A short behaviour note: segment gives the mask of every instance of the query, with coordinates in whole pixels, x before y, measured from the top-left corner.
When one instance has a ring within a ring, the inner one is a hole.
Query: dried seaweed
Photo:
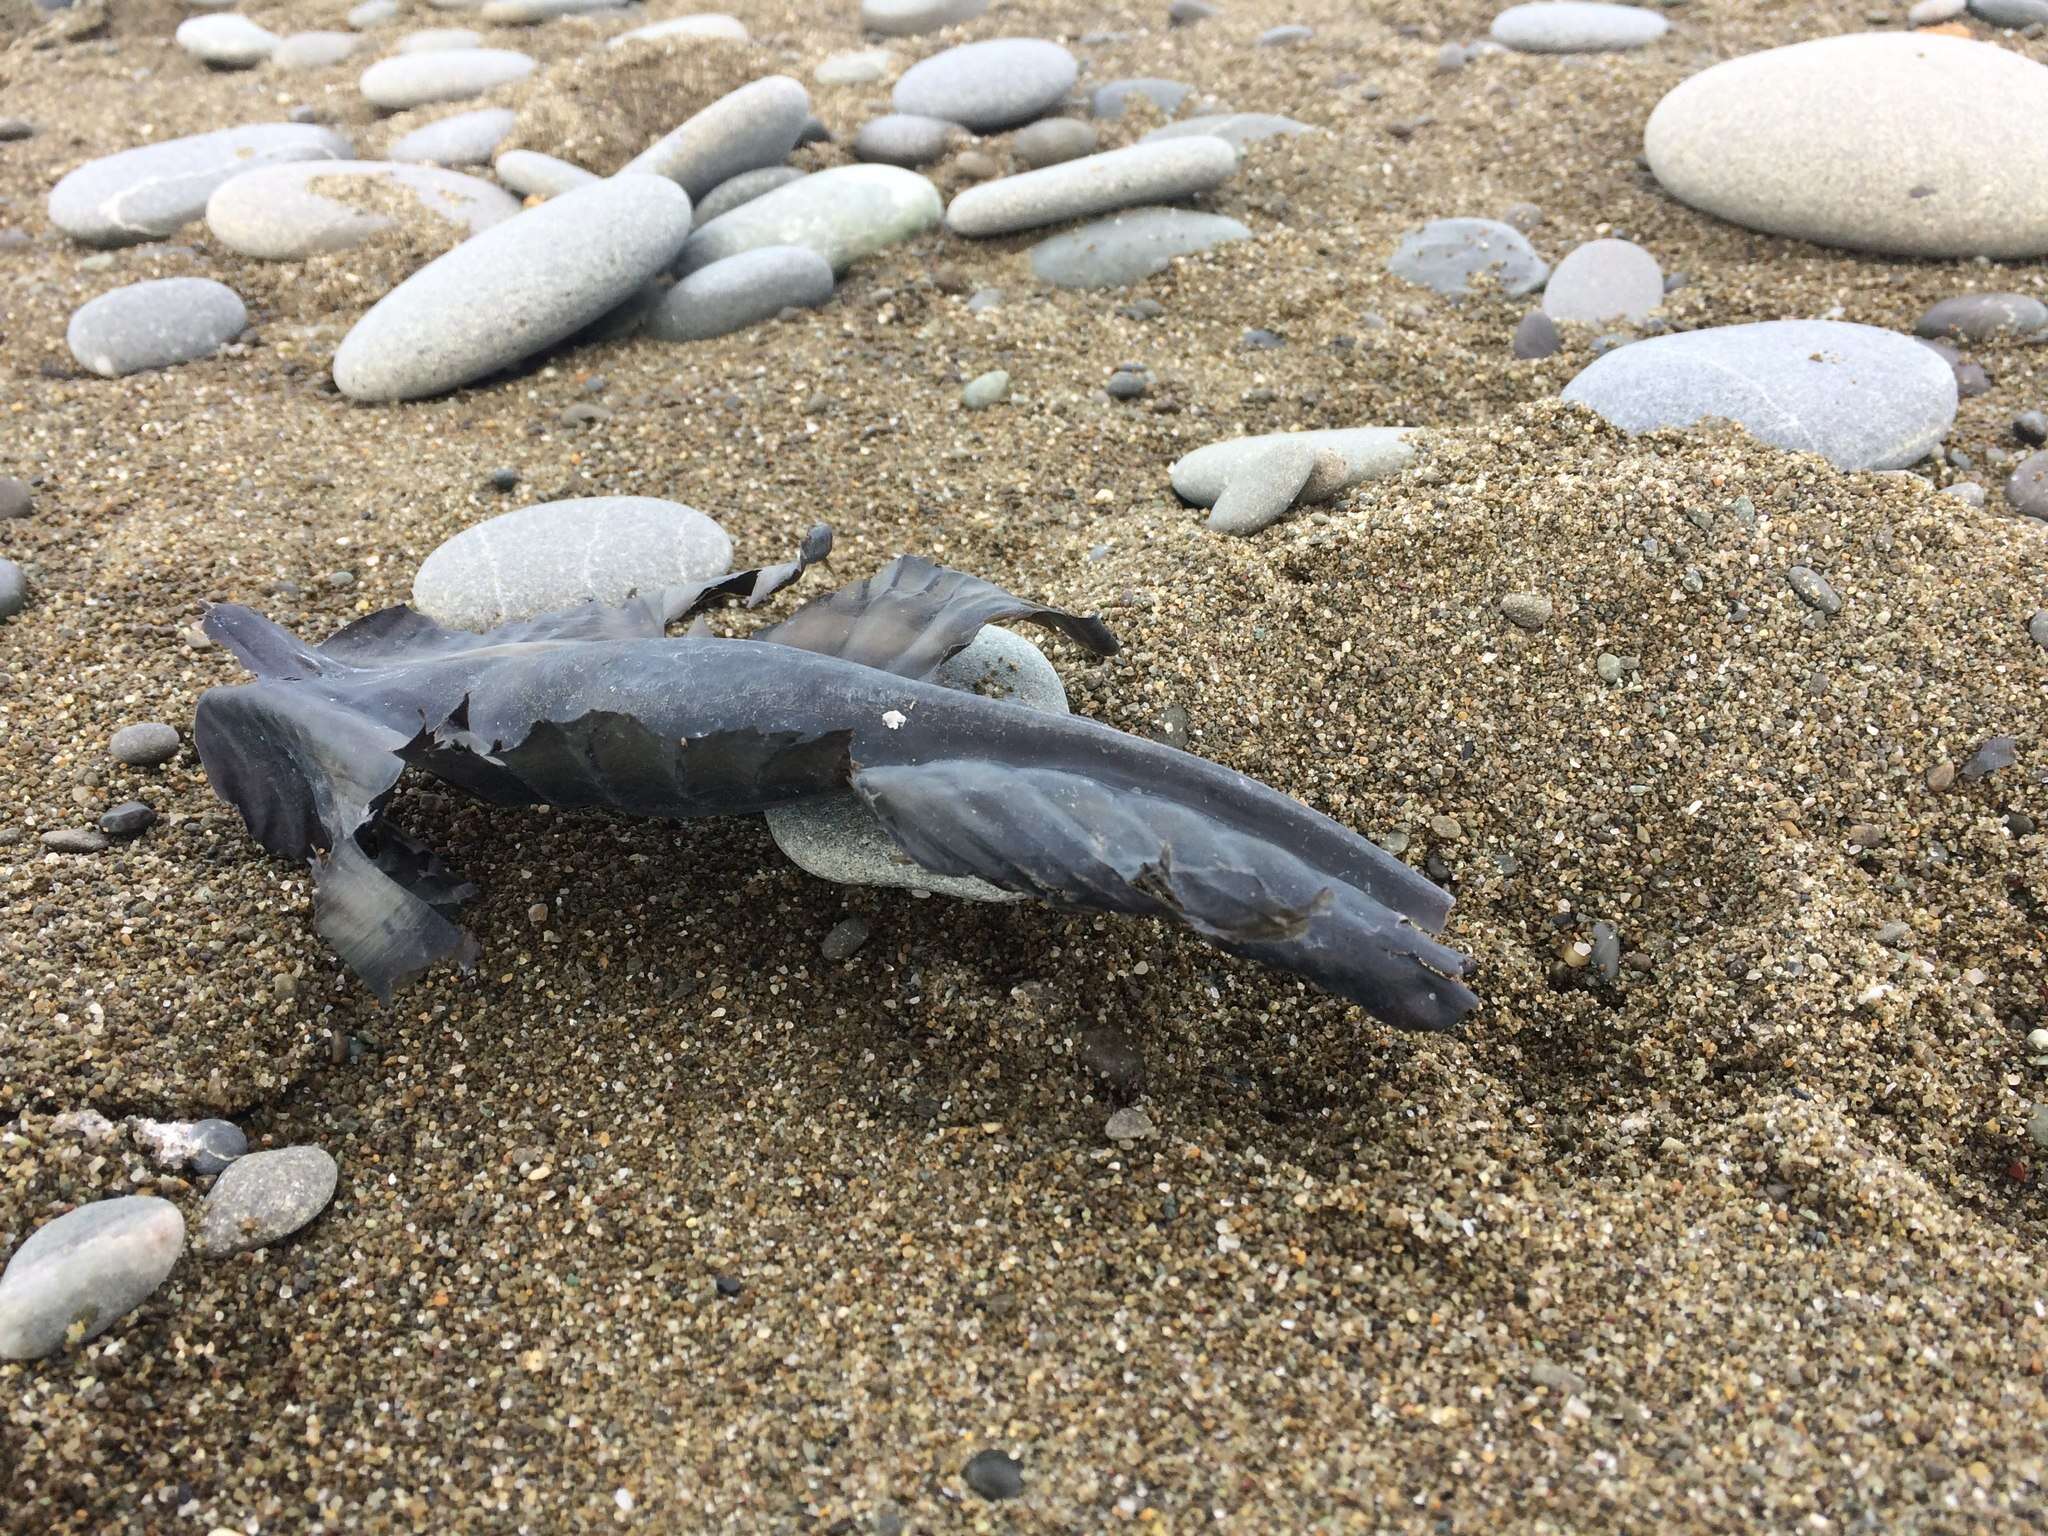
[[[1448,895],[1364,839],[1293,800],[1217,764],[1092,722],[934,685],[929,676],[990,622],[1031,621],[1104,655],[1117,644],[1101,621],[1038,606],[974,577],[908,555],[743,640],[665,631],[716,601],[761,602],[830,551],[830,531],[818,527],[792,562],[609,607],[593,604],[475,634],[452,631],[403,606],[373,614],[311,647],[247,607],[217,605],[204,624],[257,678],[201,696],[193,735],[211,783],[268,851],[312,864],[317,931],[381,998],[440,959],[472,960],[476,944],[451,915],[472,890],[393,824],[386,811],[402,774],[414,768],[492,804],[601,808],[654,819],[743,814],[853,790],[909,858],[933,873],[973,877],[1059,906],[1164,916],[1229,951],[1286,969],[1405,1028],[1447,1029],[1475,1005],[1464,957],[1432,939],[1451,907]]]

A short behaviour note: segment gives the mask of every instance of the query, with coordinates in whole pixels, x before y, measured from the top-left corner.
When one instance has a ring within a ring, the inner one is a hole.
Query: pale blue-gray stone
[[[1664,277],[1657,260],[1641,247],[1625,240],[1606,238],[1581,244],[1564,257],[1553,271],[1544,287],[1541,309],[1555,322],[1601,325],[1617,321],[1640,322],[1661,306],[1664,298]]]
[[[1238,152],[1218,137],[1198,137],[1133,145],[977,185],[956,195],[946,213],[947,226],[957,234],[976,238],[998,235],[1106,213],[1138,205],[1170,201],[1212,189],[1233,177],[1238,167]]]
[[[2000,336],[2033,336],[2048,328],[2048,305],[2029,295],[2004,292],[1987,292],[1962,295],[1936,302],[1916,321],[1915,334],[1928,338],[1951,337],[1979,342]]]
[[[639,26],[608,40],[608,48],[620,48],[635,43],[656,43],[671,39],[743,43],[750,41],[746,27],[734,17],[721,13],[699,13]]]
[[[385,295],[351,330],[334,356],[333,375],[342,392],[354,399],[380,401],[416,398],[443,392],[508,367],[580,330],[620,305],[676,258],[690,232],[691,200],[676,184],[656,176],[620,176],[594,183],[531,208],[466,240]]]
[[[1048,117],[1028,125],[1016,133],[1011,140],[1012,151],[1027,169],[1036,169],[1073,160],[1096,152],[1099,141],[1097,130],[1088,122],[1078,118]]]
[[[942,217],[939,193],[928,179],[913,171],[891,166],[861,164],[835,167],[806,176],[756,197],[696,230],[683,250],[679,270],[687,273],[746,250],[768,245],[806,244],[826,258],[836,274],[844,271],[854,260],[934,227]]]
[[[243,1154],[223,1169],[201,1208],[197,1248],[208,1257],[225,1257],[278,1242],[311,1222],[330,1202],[339,1179],[334,1157],[319,1147],[304,1145]]]
[[[894,65],[895,55],[887,48],[872,48],[831,54],[813,70],[813,79],[817,84],[833,87],[873,83],[882,79]]]
[[[242,300],[228,287],[210,279],[186,277],[150,280],[115,289],[84,304],[70,317],[66,342],[78,363],[108,379],[207,358],[241,333],[248,321]]]
[[[93,245],[114,246],[162,238],[202,215],[211,192],[229,179],[267,165],[293,161],[348,158],[352,152],[349,141],[328,129],[310,125],[274,123],[222,130],[147,145],[88,162],[61,179],[49,194],[48,210],[53,223],[74,238]]]
[[[897,82],[891,97],[898,112],[947,119],[979,132],[991,132],[1029,122],[1060,104],[1079,76],[1075,57],[1059,45],[1041,39],[1004,38],[959,45],[914,64]]]
[[[833,294],[834,274],[826,259],[808,246],[771,246],[754,248],[697,270],[671,287],[645,323],[646,333],[657,340],[690,341],[722,336],[775,317],[786,307],[810,308],[823,303]]]
[[[1090,96],[1090,111],[1094,117],[1108,119],[1120,118],[1132,97],[1141,97],[1150,102],[1164,116],[1171,117],[1192,93],[1192,87],[1182,82],[1157,78],[1142,77],[1116,80],[1097,87]]]
[[[1241,151],[1248,144],[1276,137],[1292,137],[1317,131],[1312,126],[1284,116],[1261,113],[1223,113],[1199,116],[1159,127],[1145,134],[1139,142],[1148,142],[1202,135],[1218,137]]]
[[[1173,463],[1169,472],[1173,489],[1182,500],[1193,506],[1213,506],[1234,474],[1284,438],[1299,440],[1312,450],[1334,452],[1344,460],[1344,474],[1323,492],[1328,495],[1362,481],[1400,472],[1414,457],[1418,435],[1412,428],[1370,427],[1256,435],[1225,440],[1197,449]]]
[[[74,1335],[80,1341],[94,1338],[153,1294],[170,1272],[184,1248],[185,1224],[175,1204],[154,1196],[130,1196],[91,1202],[39,1226],[19,1247],[0,1276],[0,1360],[34,1360],[56,1353]]]
[[[1667,19],[1657,12],[1633,5],[1600,3],[1596,0],[1538,0],[1510,7],[1495,18],[1491,28],[1492,40],[1516,51],[1542,53],[1572,53],[1625,50],[1641,47],[1662,37],[1670,28]]]
[[[1066,288],[1124,287],[1165,270],[1175,258],[1208,250],[1222,244],[1251,238],[1246,225],[1228,217],[1175,208],[1152,207],[1128,210],[1053,237],[1034,246],[1030,254],[1033,271],[1041,280]]]
[[[270,54],[270,62],[280,70],[294,70],[325,68],[344,61],[355,52],[360,40],[351,33],[332,31],[303,31],[288,35],[280,40]]]
[[[680,503],[649,497],[624,496],[581,498],[535,504],[494,517],[454,535],[430,554],[414,576],[413,607],[450,628],[480,632],[505,622],[568,609],[590,600],[615,606],[634,593],[658,594],[669,587],[719,577],[729,569],[733,546],[723,529],[707,515]]]
[[[1911,338],[1870,326],[1826,321],[1777,321],[1715,328],[1654,338],[1621,347],[1594,361],[1564,388],[1563,399],[1588,406],[1615,425],[1632,432],[1689,426],[1706,418],[1734,421],[1763,441],[1788,450],[1815,452],[1843,470],[1896,469],[1915,463],[1941,442],[1956,413],[1958,394],[1953,371],[1937,352]]]
[[[964,135],[958,125],[948,120],[901,113],[891,113],[869,120],[857,132],[853,146],[856,157],[863,161],[916,168],[938,161]]]
[[[799,81],[780,75],[753,81],[710,104],[625,165],[619,174],[644,173],[667,177],[696,198],[741,172],[779,163],[794,149],[810,112],[808,95]]]
[[[553,197],[590,184],[600,179],[596,174],[557,157],[531,150],[512,150],[499,155],[493,163],[494,172],[505,186],[521,196]]]
[[[396,226],[395,218],[375,206],[368,194],[378,188],[410,193],[425,214],[449,222],[465,237],[518,214],[520,203],[500,188],[472,176],[436,167],[388,162],[303,162],[265,168],[223,184],[208,202],[206,223],[217,239],[237,253],[267,260],[300,260],[317,254],[350,248]]]
[[[414,31],[403,36],[396,42],[396,51],[400,53],[435,52],[474,48],[481,45],[482,35],[474,30],[463,28],[428,28]]]
[[[488,163],[513,128],[517,114],[510,108],[481,108],[453,114],[404,134],[390,145],[389,158],[396,161],[452,166]]]
[[[803,178],[807,173],[797,166],[776,165],[743,172],[720,183],[696,203],[693,218],[694,225],[700,228],[717,218],[777,188]]]
[[[523,53],[504,49],[470,48],[398,54],[370,65],[359,79],[359,90],[373,105],[395,111],[436,103],[463,100],[527,77],[535,67],[535,59]]]
[[[1467,218],[1438,219],[1404,235],[1387,267],[1396,276],[1450,297],[1471,293],[1473,278],[1489,279],[1510,296],[1525,294],[1542,285],[1549,269],[1518,230],[1498,221]]]
[[[277,36],[243,16],[231,12],[190,17],[180,23],[174,34],[174,40],[181,49],[210,66],[225,69],[249,68],[269,58],[280,42]]]
[[[939,30],[974,19],[987,11],[989,0],[861,0],[860,17],[863,29],[888,36],[912,36]]]

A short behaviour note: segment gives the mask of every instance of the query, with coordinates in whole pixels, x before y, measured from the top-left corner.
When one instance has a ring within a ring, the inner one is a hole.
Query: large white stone
[[[1668,192],[1687,204],[1748,228],[1858,250],[1905,256],[2027,258],[2048,253],[2048,69],[2015,51],[1957,37],[1924,33],[1880,33],[1824,38],[1731,60],[1690,78],[1665,96],[1648,119],[1644,142],[1651,169]]]

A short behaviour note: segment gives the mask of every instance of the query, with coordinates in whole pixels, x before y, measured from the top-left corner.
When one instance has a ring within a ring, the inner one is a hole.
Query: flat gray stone
[[[736,17],[721,13],[698,13],[640,26],[607,40],[607,47],[616,49],[637,43],[657,43],[669,40],[691,40],[745,43],[751,40],[747,29]]]
[[[1150,102],[1163,116],[1172,117],[1192,93],[1192,87],[1182,82],[1158,78],[1143,77],[1114,80],[1096,88],[1090,96],[1090,112],[1095,118],[1120,119],[1132,98],[1141,98]]]
[[[864,161],[916,168],[940,160],[964,135],[958,125],[945,119],[893,113],[869,120],[857,132],[853,146],[856,157]]]
[[[808,244],[840,274],[856,259],[930,229],[941,220],[941,203],[936,187],[923,175],[898,167],[864,164],[830,168],[801,178],[758,196],[696,230],[683,250],[679,269],[686,274],[742,251],[768,245]]]
[[[350,331],[335,355],[332,374],[343,393],[360,401],[390,401],[440,393],[497,372],[567,337],[619,306],[674,260],[690,232],[690,198],[673,183],[656,176],[621,176],[594,183],[531,208],[470,238],[416,273],[380,300]]]
[[[348,59],[359,47],[360,39],[350,32],[314,30],[297,32],[281,38],[269,55],[271,63],[278,69],[291,71],[329,67]]]
[[[1554,322],[1602,325],[1618,321],[1641,322],[1661,306],[1665,296],[1663,272],[1655,258],[1643,248],[1628,241],[1609,238],[1584,243],[1566,255],[1551,274],[1543,290],[1542,309]]]
[[[780,75],[756,80],[713,102],[625,165],[619,174],[644,173],[668,178],[696,198],[741,172],[781,163],[796,146],[810,112],[808,95],[799,81]]]
[[[1537,0],[1512,6],[1496,17],[1489,32],[1494,42],[1516,51],[1536,53],[1577,53],[1624,50],[1642,47],[1661,38],[1670,28],[1665,16],[1641,7],[1584,0]]]
[[[223,1169],[201,1208],[197,1248],[208,1257],[224,1257],[273,1244],[303,1228],[323,1211],[335,1193],[339,1172],[332,1156],[318,1147],[304,1145],[244,1154]]]
[[[396,111],[437,103],[466,100],[529,76],[535,67],[535,59],[523,53],[505,49],[469,48],[398,54],[372,64],[363,72],[358,85],[363,96],[374,105]]]
[[[677,341],[703,340],[728,334],[773,318],[787,307],[810,308],[824,303],[834,291],[834,274],[826,259],[808,246],[767,246],[754,248],[696,270],[671,287],[645,323],[645,332],[656,340]]]
[[[108,379],[171,366],[208,357],[246,328],[247,314],[241,299],[230,289],[214,280],[188,277],[143,281],[110,291],[84,304],[71,316],[66,342],[79,364]]]
[[[936,31],[974,19],[987,11],[989,0],[862,0],[860,11],[861,26],[866,30],[888,36],[911,36]]]
[[[569,609],[591,600],[615,606],[634,593],[658,594],[669,587],[719,577],[730,568],[732,545],[724,530],[710,517],[683,504],[648,496],[581,498],[534,504],[490,519],[456,534],[429,555],[413,578],[412,601],[415,609],[451,628],[479,633],[506,622]]]
[[[1916,323],[1915,334],[1928,338],[1953,338],[1970,341],[1982,341],[2001,336],[2033,336],[2048,327],[2048,305],[2031,296],[2015,293],[1992,292],[1967,294],[1939,301],[1928,309]]]
[[[1224,113],[1198,116],[1153,129],[1141,138],[1140,143],[1195,136],[1219,137],[1241,151],[1248,144],[1278,137],[1292,137],[1315,132],[1312,126],[1281,115],[1258,113]]]
[[[1687,426],[1709,418],[1738,422],[1758,439],[1782,448],[1817,453],[1841,469],[1898,469],[1916,462],[1939,444],[1955,416],[1958,394],[1953,371],[1937,353],[1919,341],[1879,328],[1831,321],[1779,321],[1715,328],[1659,337],[1623,346],[1595,360],[1563,389],[1563,399],[1589,406],[1613,424],[1631,432]]]
[[[1550,271],[1519,230],[1499,221],[1467,218],[1438,219],[1404,235],[1388,264],[1388,271],[1404,280],[1450,297],[1471,293],[1474,278],[1491,279],[1503,293],[1516,297],[1542,286]]]
[[[1027,168],[1036,169],[1077,159],[1096,152],[1100,138],[1093,125],[1081,119],[1064,117],[1048,117],[1032,123],[1018,131],[1011,140],[1011,149]]]
[[[1688,205],[1750,229],[1856,250],[1899,256],[2029,258],[2048,254],[2048,133],[2048,68],[2014,51],[1963,38],[1921,32],[1833,36],[1734,59],[1693,76],[1665,96],[1648,119],[1643,145],[1652,170],[1667,192]]]
[[[476,48],[483,42],[480,32],[465,28],[429,28],[412,31],[398,39],[395,48],[398,53],[434,52]]]
[[[1238,167],[1238,153],[1225,141],[1207,135],[1178,140],[1137,144],[982,184],[959,192],[947,210],[946,224],[954,233],[971,237],[985,237],[1035,228],[1075,218],[1085,218],[1141,204],[1165,202],[1213,189],[1233,177]]]
[[[892,102],[898,112],[946,119],[978,132],[990,132],[1029,122],[1061,104],[1078,77],[1078,64],[1070,52],[1056,44],[1039,39],[1004,38],[959,45],[917,63],[904,73],[893,88]]]
[[[813,70],[813,80],[820,85],[835,87],[874,83],[883,79],[894,66],[896,55],[887,48],[871,48],[831,54]]]
[[[856,795],[847,794],[768,811],[765,816],[773,839],[786,856],[812,876],[841,884],[901,888],[984,902],[1012,902],[1025,899],[975,878],[928,873],[907,857]],[[1037,646],[1023,636],[997,626],[985,626],[971,644],[940,667],[931,680],[941,685],[1011,700],[1022,706],[1051,713],[1068,713],[1068,698],[1056,671]]]
[[[1042,280],[1064,288],[1126,287],[1167,269],[1175,258],[1195,254],[1226,243],[1249,239],[1252,231],[1235,219],[1182,209],[1154,207],[1125,211],[1050,238],[1034,246],[1029,256],[1034,273]]]
[[[1244,458],[1232,471],[1205,524],[1211,531],[1246,537],[1279,521],[1296,502],[1315,471],[1318,449],[1299,435],[1282,435]]]
[[[1297,440],[1313,451],[1330,451],[1343,459],[1344,473],[1334,483],[1317,487],[1318,496],[1327,496],[1364,481],[1400,472],[1413,458],[1419,434],[1412,428],[1367,427],[1256,435],[1224,440],[1196,449],[1175,462],[1169,472],[1174,491],[1186,504],[1202,507],[1214,506],[1236,473],[1276,444],[1286,440]]]
[[[2032,518],[2048,520],[2048,452],[2036,452],[2020,462],[2009,478],[2006,488],[2008,501],[2015,511]]]
[[[1970,13],[1992,26],[2015,30],[2034,25],[2048,25],[2048,0],[1968,0],[1967,8]]]
[[[154,767],[170,761],[179,751],[181,739],[175,727],[160,721],[146,721],[125,726],[114,732],[109,742],[109,754],[117,761],[127,766]]]
[[[74,239],[98,246],[117,246],[166,237],[202,215],[210,194],[225,181],[267,165],[293,161],[348,158],[353,153],[347,140],[327,129],[310,125],[272,123],[217,131],[140,147],[89,162],[62,178],[50,192],[48,208],[52,221]]]
[[[600,179],[596,174],[560,158],[529,150],[512,150],[499,155],[493,165],[494,172],[505,186],[521,196],[552,197],[590,184]]]
[[[277,36],[245,17],[229,12],[192,16],[179,23],[173,39],[185,52],[216,68],[233,69],[249,68],[269,58],[279,43]]]
[[[185,1224],[175,1204],[153,1196],[130,1196],[91,1202],[41,1225],[21,1244],[0,1275],[0,1359],[30,1361],[57,1353],[74,1334],[80,1342],[94,1338],[149,1297],[169,1274],[184,1248]]]
[[[517,114],[509,108],[481,108],[453,114],[406,133],[391,144],[388,152],[390,160],[444,166],[476,165],[491,161],[499,145],[511,134]]]
[[[1561,347],[1561,340],[1556,324],[1544,310],[1538,309],[1530,312],[1518,323],[1512,337],[1511,349],[1515,358],[1525,360],[1537,360],[1553,356]]]
[[[776,165],[743,172],[722,182],[694,205],[693,224],[700,228],[726,213],[780,187],[803,178],[807,173],[797,166]]]
[[[224,184],[207,203],[208,228],[222,243],[238,253],[267,260],[300,260],[324,252],[348,249],[397,226],[398,220],[375,206],[378,192],[410,192],[426,215],[446,221],[461,239],[518,214],[520,203],[501,189],[475,177],[435,167],[388,162],[338,161],[299,163],[265,168]]]

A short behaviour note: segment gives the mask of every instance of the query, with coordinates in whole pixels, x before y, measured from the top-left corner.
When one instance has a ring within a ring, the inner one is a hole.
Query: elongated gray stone
[[[353,33],[317,30],[297,32],[283,37],[270,54],[270,63],[282,70],[302,70],[328,67],[346,60],[356,51],[360,41]]]
[[[1034,273],[1042,280],[1064,288],[1124,287],[1165,270],[1175,258],[1202,252],[1221,244],[1248,239],[1252,232],[1239,221],[1222,216],[1175,208],[1152,207],[1127,210],[1042,241],[1029,253]]]
[[[700,228],[717,218],[777,188],[803,178],[807,173],[795,166],[780,165],[764,167],[741,173],[722,182],[695,205],[694,223]]]
[[[1243,537],[1257,532],[1282,518],[1302,493],[1315,469],[1319,449],[1297,434],[1287,434],[1267,443],[1238,462],[1226,481],[1205,525],[1212,531]]]
[[[833,883],[908,889],[969,900],[997,903],[1018,902],[1022,897],[975,878],[932,874],[908,858],[857,796],[849,794],[767,811],[766,818],[771,835],[782,852],[807,873]],[[932,679],[940,685],[1012,700],[1022,706],[1052,713],[1069,713],[1068,699],[1057,672],[1034,643],[1017,633],[990,624],[965,649],[941,665]]]
[[[1404,280],[1448,296],[1469,294],[1474,278],[1491,279],[1506,295],[1522,295],[1544,284],[1549,269],[1518,230],[1504,223],[1486,219],[1455,218],[1435,220],[1403,237],[1387,266],[1390,272]]]
[[[52,222],[74,238],[92,245],[115,246],[166,237],[203,214],[209,196],[223,182],[266,165],[292,161],[348,158],[352,152],[346,138],[317,126],[279,123],[227,129],[135,148],[89,162],[62,178],[50,193],[48,208]]]
[[[1211,189],[1230,179],[1238,167],[1238,153],[1225,141],[1209,136],[1133,145],[971,187],[956,196],[947,211],[946,223],[956,235],[984,237],[1034,228],[1074,218],[1085,218],[1140,204],[1169,201]]]
[[[801,83],[787,76],[770,76],[742,87],[713,102],[628,163],[620,172],[655,174],[676,182],[695,199],[739,173],[781,162],[795,148],[810,111],[808,95]]]
[[[232,13],[217,13],[190,17],[180,23],[174,34],[174,40],[185,52],[216,68],[233,69],[249,68],[269,58],[280,42],[277,36],[243,16]]]
[[[1577,246],[1556,266],[1544,288],[1541,310],[1555,322],[1600,325],[1618,321],[1642,321],[1662,305],[1664,298],[1663,273],[1655,258],[1638,245],[1619,239],[1600,239]]]
[[[1902,256],[2032,258],[2048,254],[2048,132],[2048,68],[2016,52],[1982,42],[1922,32],[1833,36],[1734,59],[1697,74],[1666,95],[1648,118],[1643,144],[1651,169],[1667,192],[1686,204],[1743,227],[1855,250]]]
[[[1419,434],[1412,428],[1367,427],[1258,435],[1225,440],[1195,450],[1173,463],[1169,472],[1174,491],[1184,501],[1193,506],[1213,507],[1236,472],[1282,439],[1297,439],[1314,451],[1328,450],[1342,457],[1346,469],[1341,479],[1317,490],[1324,496],[1371,478],[1397,473],[1413,459]]]
[[[835,277],[827,260],[808,246],[767,246],[749,250],[699,269],[672,286],[646,322],[646,333],[658,340],[679,341],[701,340],[725,335],[775,317],[786,307],[812,308],[831,297]]]
[[[991,132],[1031,121],[1061,103],[1078,78],[1078,63],[1064,47],[1041,39],[1004,38],[958,45],[915,64],[898,79],[891,98],[897,112],[947,119],[978,132]]]
[[[319,1147],[304,1145],[243,1154],[222,1170],[202,1207],[197,1245],[200,1252],[210,1257],[224,1257],[275,1243],[304,1227],[323,1211],[334,1195],[339,1173],[333,1157]]]
[[[414,576],[413,607],[442,624],[459,630],[480,631],[514,620],[564,610],[590,600],[615,606],[636,592],[654,594],[674,585],[709,580],[729,570],[732,542],[716,521],[686,505],[654,497],[580,498],[535,504],[498,516],[459,532],[431,553]]]
[[[1513,6],[1496,16],[1491,28],[1492,40],[1518,52],[1571,53],[1625,50],[1644,46],[1663,36],[1669,29],[1668,19],[1654,11],[1631,5],[1601,3],[1597,0],[1538,0]]]
[[[868,121],[856,133],[853,152],[860,160],[914,168],[929,164],[943,157],[954,142],[965,136],[958,125],[945,119],[891,113]]]
[[[416,398],[447,391],[511,365],[567,337],[615,308],[675,259],[690,231],[689,196],[663,177],[613,177],[550,200],[473,236],[407,279],[360,319],[339,347],[332,366],[336,384],[353,399],[379,401]]]
[[[79,1341],[93,1339],[149,1297],[169,1274],[183,1250],[186,1226],[176,1205],[154,1196],[129,1196],[91,1202],[41,1225],[21,1244],[0,1275],[0,1359],[25,1360],[47,1357],[61,1349],[74,1332]]]
[[[2048,328],[2048,306],[2032,296],[2016,293],[1990,292],[1961,295],[1936,302],[1916,321],[1915,334],[1927,338],[1951,337],[1980,342],[1999,336],[2033,336]]]
[[[394,218],[370,205],[369,192],[380,187],[410,192],[426,213],[457,226],[465,237],[518,214],[520,203],[499,188],[472,176],[433,167],[388,162],[336,161],[268,167],[226,183],[214,193],[207,206],[207,226],[229,249],[264,260],[301,260],[316,254],[350,248],[396,225]]]
[[[979,17],[988,9],[989,0],[862,0],[860,11],[861,24],[866,30],[888,36],[910,36],[935,31]]]
[[[149,280],[113,290],[82,305],[70,318],[66,341],[79,364],[108,379],[170,366],[208,357],[243,331],[248,321],[243,303],[232,290],[214,280],[190,277]]]
[[[364,71],[358,84],[363,96],[373,104],[393,111],[471,98],[530,75],[536,62],[524,53],[504,49],[472,48],[401,54],[375,62]]]
[[[1897,469],[1914,463],[1939,444],[1955,416],[1958,394],[1953,371],[1939,354],[1917,340],[1869,326],[1827,321],[1778,321],[1715,328],[1659,337],[1627,345],[1598,358],[1564,388],[1563,399],[1589,406],[1610,422],[1630,432],[1688,426],[1707,418],[1737,422],[1762,441],[1787,449],[1817,453],[1841,469]]]
[[[516,113],[508,108],[479,108],[442,118],[403,135],[389,146],[391,160],[446,166],[483,164],[489,162],[516,123]]]
[[[737,18],[721,13],[698,13],[640,26],[608,39],[607,47],[615,49],[635,43],[656,43],[670,39],[689,39],[745,43],[749,41],[748,29]]]
[[[759,246],[800,244],[812,247],[840,274],[857,258],[909,238],[936,225],[942,216],[938,191],[929,180],[914,171],[889,166],[865,164],[829,168],[758,196],[696,230],[684,249],[679,268],[684,274]]]
[[[493,168],[503,185],[523,196],[553,197],[600,180],[596,174],[562,159],[535,151],[515,150],[498,155]]]
[[[1225,113],[1198,116],[1153,129],[1141,138],[1140,143],[1207,135],[1220,138],[1240,150],[1249,144],[1276,137],[1292,137],[1315,132],[1312,126],[1284,116],[1261,113]]]

